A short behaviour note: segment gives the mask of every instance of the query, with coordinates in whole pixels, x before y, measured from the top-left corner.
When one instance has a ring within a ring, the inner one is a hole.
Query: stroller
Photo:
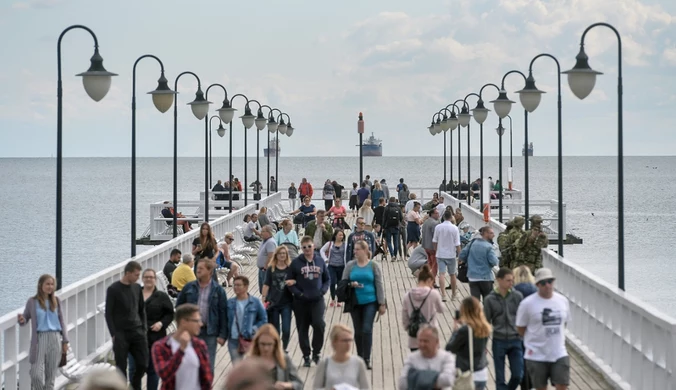
[[[299,253],[299,248],[294,244],[289,242],[285,242],[281,244],[287,248],[288,254],[289,259],[292,260],[297,257],[298,257]]]

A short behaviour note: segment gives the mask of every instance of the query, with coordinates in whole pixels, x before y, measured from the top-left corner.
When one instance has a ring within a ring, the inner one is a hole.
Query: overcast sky
[[[64,152],[66,156],[130,156],[131,76],[133,62],[142,54],[155,54],[163,60],[171,86],[177,74],[188,69],[200,75],[203,84],[224,83],[230,95],[241,93],[289,113],[296,132],[281,142],[284,156],[357,155],[356,115],[363,110],[368,131],[383,139],[385,155],[442,155],[441,134],[433,139],[426,129],[434,112],[489,82],[499,84],[505,72],[516,68],[526,73],[532,57],[545,51],[558,57],[563,71],[573,66],[582,32],[591,22],[606,21],[618,27],[623,39],[625,154],[630,155],[673,155],[676,136],[673,106],[676,102],[676,0],[545,0],[422,0],[317,1],[129,0],[107,1],[68,0],[0,0],[0,157],[51,156],[56,154],[56,43],[61,30],[72,24],[85,24],[97,34],[106,69],[118,74],[108,95],[98,104],[87,97],[76,74],[87,70],[94,45],[86,31],[69,31],[63,42],[64,106]],[[617,40],[610,30],[599,27],[587,34],[586,47],[592,68],[603,72],[592,95],[582,102],[572,95],[563,76],[564,155],[614,155],[617,149]],[[170,156],[172,151],[172,110],[160,115],[145,92],[155,89],[160,67],[150,59],[138,66],[138,152],[140,156]],[[556,154],[556,68],[554,62],[543,57],[533,65],[538,87],[548,92],[537,110],[530,115],[529,132],[538,156]],[[179,82],[179,155],[203,156],[204,124],[195,119],[185,104],[193,99],[197,83],[186,76]],[[485,154],[497,155],[496,117],[492,112],[485,124]],[[523,111],[518,104],[512,111],[515,142],[519,146],[523,139]],[[234,126],[235,155],[243,155],[243,128],[238,118]],[[511,99],[519,101],[513,92],[524,87],[518,75],[510,75],[505,82]],[[227,138],[214,140],[215,156],[227,156]],[[209,99],[214,102],[211,113],[222,104],[222,91],[212,88]],[[479,126],[472,124],[472,153],[478,153]],[[255,129],[249,132],[249,154],[255,154]],[[494,88],[483,89],[486,102],[497,97]],[[243,100],[235,101],[241,115]]]

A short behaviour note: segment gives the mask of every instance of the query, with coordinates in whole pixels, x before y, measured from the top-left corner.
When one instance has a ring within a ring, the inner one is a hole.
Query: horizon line
[[[292,155],[290,156],[280,156],[280,158],[359,158],[359,156],[348,156],[344,155],[332,156],[306,156]],[[0,159],[57,159],[53,156],[0,156]],[[63,159],[88,158],[119,158],[130,159],[132,156],[64,156]],[[444,158],[444,155],[436,156],[406,155],[392,155],[390,156],[364,156],[364,158],[369,159],[376,157],[383,157],[387,158],[400,157],[423,157]],[[676,154],[670,155],[634,155],[626,154],[622,157],[676,157]],[[617,157],[617,155],[565,155],[561,157]],[[137,158],[173,158],[173,156],[137,156]],[[556,155],[539,155],[535,156],[529,156],[529,158],[538,157],[559,157]],[[179,154],[178,158],[204,158],[204,156],[180,156]],[[228,158],[230,156],[212,156],[213,159]],[[244,155],[233,155],[232,158],[244,158]],[[484,157],[499,157],[499,155],[484,155]],[[478,158],[481,156],[471,154],[470,158]],[[514,158],[523,158],[524,156],[513,155]],[[509,158],[509,155],[503,154],[502,158]],[[248,159],[256,159],[256,157],[247,156]],[[262,159],[267,160],[267,157],[259,157]],[[466,154],[460,157],[466,159]],[[454,160],[458,156],[453,156]]]

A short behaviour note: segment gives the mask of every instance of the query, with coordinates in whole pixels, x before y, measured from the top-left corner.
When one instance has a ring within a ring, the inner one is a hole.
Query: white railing
[[[132,259],[128,259],[68,286],[59,291],[58,295],[62,302],[64,319],[73,352],[78,361],[86,362],[100,360],[110,351],[111,345],[104,315],[100,308],[105,304],[105,296],[107,288],[121,277],[125,264]],[[17,322],[17,314],[24,312],[22,307],[0,317],[0,325],[2,352],[0,362],[3,390],[30,389],[29,362],[29,352],[31,333],[30,325],[20,327]],[[149,268],[161,270],[170,256],[171,249],[178,248],[184,253],[192,251],[192,241],[199,233],[195,230],[155,247],[136,256],[133,260],[138,261],[144,269]],[[241,224],[245,213],[255,212],[255,203],[210,222],[216,239],[222,239],[227,231],[235,231],[235,227]],[[275,200],[279,200],[281,194],[277,193],[260,201],[271,206]],[[59,376],[56,387],[62,387],[65,383],[65,378]],[[245,243],[237,242],[240,246]]]
[[[660,312],[656,309],[627,293],[622,291],[548,249],[542,249],[543,265],[552,270],[557,279],[556,284],[557,291],[569,299],[571,308],[572,322],[568,324],[567,341],[612,383],[623,389],[659,389],[676,390],[676,320]],[[479,211],[466,207],[461,207],[466,223],[475,228],[487,225]],[[506,229],[504,225],[491,218],[489,224],[497,235]],[[458,204],[458,200],[443,192],[444,199],[455,208]]]

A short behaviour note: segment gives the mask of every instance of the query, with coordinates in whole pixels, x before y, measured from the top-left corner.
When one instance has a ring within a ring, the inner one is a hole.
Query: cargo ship
[[[362,150],[363,156],[367,156],[382,157],[382,140],[378,139],[374,137],[373,132],[367,141],[362,144]]]
[[[533,156],[534,149],[533,144],[532,142],[529,143],[528,152],[528,156]],[[526,155],[526,151],[525,144],[524,147],[522,149],[522,156],[524,156]]]
[[[276,157],[281,150],[279,147],[278,139],[275,137],[270,140],[268,147],[264,149],[264,157]]]

